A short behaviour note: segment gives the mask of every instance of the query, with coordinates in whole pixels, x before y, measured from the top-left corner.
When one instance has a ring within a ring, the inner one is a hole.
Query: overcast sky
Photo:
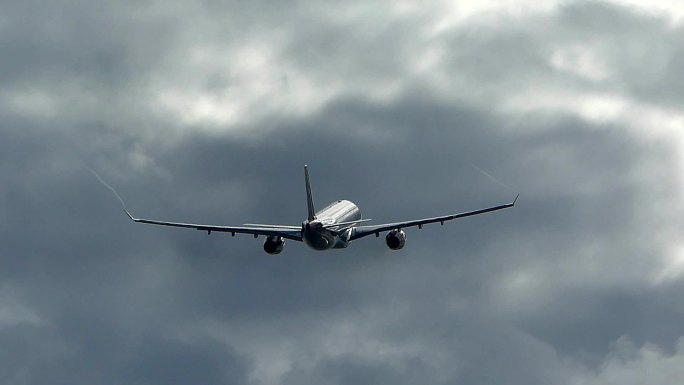
[[[557,384],[590,385],[679,384],[684,376],[684,201],[684,5],[678,0],[533,1],[351,1],[343,2],[269,1],[28,1],[3,1],[0,14],[0,382],[4,384],[299,384]],[[514,209],[410,231],[403,251],[389,251],[382,238],[368,237],[343,250],[318,253],[292,241],[278,257],[264,254],[261,239],[131,224],[114,196],[86,170],[91,166],[114,186],[137,217],[231,225],[251,222],[299,225],[306,216],[302,165],[309,164],[317,207],[337,199],[350,199],[377,223],[459,212],[507,202],[522,194]]]

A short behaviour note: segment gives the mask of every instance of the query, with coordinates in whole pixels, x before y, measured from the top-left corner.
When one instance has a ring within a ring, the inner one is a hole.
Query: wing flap
[[[255,235],[278,236],[297,241],[302,241],[301,229],[274,227],[267,227],[267,225],[261,227],[226,226],[207,225],[164,221],[144,219],[134,218],[131,213],[125,210],[129,218],[134,222],[147,224],[185,228],[193,228],[202,231],[213,232],[223,232]]]
[[[359,226],[353,228],[350,240],[358,239],[369,235],[391,230],[417,226],[421,227],[422,225],[439,222],[442,224],[447,221],[486,213],[513,207],[517,201],[519,194],[512,203],[505,204],[461,213],[429,218],[375,225]]]

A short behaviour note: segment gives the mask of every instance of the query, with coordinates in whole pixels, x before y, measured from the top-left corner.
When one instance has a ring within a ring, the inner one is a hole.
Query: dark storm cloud
[[[78,5],[43,9],[12,7],[17,19],[2,40],[2,49],[16,54],[0,68],[15,89],[38,87],[65,90],[69,80],[84,79],[97,110],[86,112],[82,105],[48,120],[2,108],[0,152],[0,266],[0,378],[7,383],[315,383],[483,383],[542,384],[579,380],[599,384],[614,371],[651,364],[649,341],[665,351],[655,361],[665,363],[682,355],[674,343],[682,336],[681,284],[652,282],[671,246],[656,240],[678,225],[664,219],[676,202],[677,180],[667,178],[680,150],[666,139],[648,139],[610,122],[596,124],[566,115],[527,114],[523,119],[497,114],[477,103],[455,103],[419,77],[407,80],[399,96],[382,102],[354,90],[340,93],[313,114],[267,116],[220,133],[200,125],[185,127],[140,103],[144,79],[174,76],[180,60],[205,34],[212,45],[228,30],[224,49],[229,50],[244,25],[248,37],[268,40],[277,34],[263,25],[274,21],[286,42],[279,54],[287,63],[324,79],[394,79],[407,71],[421,15],[402,22],[354,27],[353,18],[339,23],[284,23],[283,13],[306,19],[315,11],[302,5],[273,9],[265,3],[156,6],[148,3],[139,7]],[[117,189],[133,212],[142,217],[213,223],[265,222],[299,224],[305,211],[302,164],[310,164],[317,207],[337,198],[349,198],[377,222],[434,215],[504,202],[523,193],[516,209],[410,232],[407,247],[397,254],[373,237],[357,241],[350,249],[319,255],[292,241],[278,258],[264,255],[260,240],[132,224],[125,218],[116,199],[89,174],[82,161],[98,170]],[[544,58],[544,28],[576,31],[599,12],[619,18],[614,29],[583,33],[617,36],[629,26],[658,36],[672,34],[652,19],[615,7],[582,3],[555,11],[538,30],[521,25],[483,29],[482,36],[461,28],[440,38],[449,49],[439,71],[466,74],[482,83],[501,82],[506,92],[523,79],[554,77]],[[616,341],[624,334],[636,342],[635,359],[620,367],[610,360]],[[661,76],[670,78],[678,56],[675,48]],[[471,165],[486,170],[511,188],[496,184]],[[215,73],[197,73],[210,80]],[[631,74],[631,66],[616,69]]]
[[[0,42],[0,50],[5,53],[0,69],[4,87],[37,86],[47,88],[68,89],[72,87],[83,87],[103,98],[103,93],[125,93],[129,81],[144,79],[158,62],[161,56],[169,50],[168,44],[173,41],[174,33],[169,21],[148,16],[143,24],[131,18],[132,13],[145,15],[146,8],[143,4],[132,8],[119,4],[103,2],[54,2],[47,4],[29,1],[8,3],[4,9],[9,16],[2,27],[3,32]]]
[[[682,78],[678,74],[682,68],[682,47],[677,42],[682,33],[682,25],[669,25],[653,15],[636,13],[629,9],[611,5],[590,2],[579,6],[568,6],[565,12],[561,13],[559,19],[562,28],[574,32],[575,37],[585,41],[591,39],[601,47],[611,71],[615,72],[614,79],[603,84],[607,89],[626,90],[628,95],[667,106],[675,107],[681,104],[681,93],[676,91],[681,86]],[[568,34],[567,39],[572,42],[573,37]],[[611,23],[605,23],[606,18],[610,19]]]
[[[353,357],[340,357],[318,363],[313,370],[302,370],[296,369],[287,374],[284,380],[284,384],[317,384],[323,382],[330,384],[338,384],[361,383],[366,384],[377,383],[410,384],[421,382],[430,377],[428,368],[418,359],[407,360],[403,362],[390,364],[386,362],[375,363],[363,360]]]
[[[72,235],[50,231],[41,241],[53,251],[42,260],[38,249],[30,260],[41,262],[38,270],[56,275],[42,285],[43,290],[56,286],[69,293],[76,293],[82,285],[90,288],[88,295],[59,296],[52,301],[74,312],[105,311],[113,317],[126,315],[144,324],[165,315],[177,320],[218,318],[230,325],[275,320],[260,327],[283,327],[299,335],[320,322],[327,323],[370,306],[384,309],[389,298],[399,298],[411,309],[400,315],[401,322],[388,330],[405,327],[399,334],[427,343],[440,340],[431,333],[453,333],[454,345],[473,332],[454,330],[452,326],[469,313],[443,313],[450,301],[463,299],[463,293],[481,293],[465,300],[473,306],[486,300],[491,280],[515,266],[538,263],[551,264],[578,256],[572,245],[602,229],[625,230],[625,208],[634,208],[628,187],[623,198],[607,188],[588,199],[535,196],[535,190],[542,194],[544,181],[553,181],[557,171],[532,155],[550,148],[574,162],[563,171],[564,186],[555,181],[553,187],[572,189],[577,182],[595,181],[626,174],[652,154],[640,151],[638,142],[585,128],[584,135],[575,121],[573,135],[562,134],[567,128],[559,125],[557,134],[527,134],[498,138],[490,122],[472,111],[458,111],[437,104],[408,101],[395,111],[376,108],[372,118],[379,127],[397,127],[403,113],[435,129],[434,135],[399,129],[392,131],[403,139],[379,151],[360,140],[346,143],[356,156],[341,163],[338,159],[340,132],[325,128],[312,136],[308,130],[274,144],[265,141],[256,152],[251,143],[201,138],[182,142],[178,148],[165,149],[152,156],[174,173],[172,181],[135,179],[121,190],[130,203],[152,215],[190,216],[228,222],[236,215],[252,216],[287,223],[300,220],[304,208],[300,167],[281,169],[278,164],[301,164],[302,154],[315,143],[323,144],[311,153],[313,170],[369,170],[365,172],[316,173],[314,180],[318,202],[337,198],[333,193],[346,193],[376,217],[394,219],[405,210],[410,215],[432,214],[458,203],[464,209],[510,197],[508,193],[468,167],[468,162],[490,162],[528,197],[522,207],[535,213],[536,221],[526,222],[516,211],[410,234],[410,246],[397,258],[382,250],[380,260],[372,255],[385,248],[374,238],[358,242],[344,255],[309,258],[310,252],[295,244],[288,245],[289,258],[271,259],[262,257],[259,243],[246,238],[229,239],[197,233],[132,226],[125,221],[114,198],[87,173],[74,159],[67,175],[50,176],[49,168],[29,189],[49,195],[50,183],[67,183],[84,191],[60,199],[62,207],[71,207],[70,212],[50,214],[48,204],[30,216],[47,223],[46,228],[60,228],[61,219],[87,221],[88,217],[107,218],[98,228]],[[579,346],[546,336],[550,314],[529,312],[521,316],[524,329],[570,354],[576,349],[594,349],[599,357],[607,346],[615,337],[617,326]],[[193,205],[222,184],[257,177],[247,210],[231,209],[230,196],[216,200],[215,207],[226,208],[226,214],[217,214],[212,206]],[[121,287],[130,283],[131,268],[162,276],[161,286],[146,290],[142,296]],[[515,233],[504,237],[506,248],[523,241],[522,249],[535,246],[537,253],[527,257],[521,249],[514,256],[484,251],[490,234]],[[322,113],[315,127],[334,120],[340,110],[363,122],[365,103],[345,103]],[[384,362],[376,365],[357,367],[359,376],[397,375],[382,371]],[[59,150],[27,161],[30,169],[59,157]],[[490,346],[489,334],[506,324],[494,324],[470,346]],[[424,187],[437,180],[447,186],[427,201]],[[70,256],[75,245],[85,253],[90,245],[102,247],[85,260],[79,255]],[[580,211],[585,205],[607,206],[595,219]],[[439,122],[459,121],[470,128],[446,132]],[[532,171],[541,187],[514,173],[521,168]],[[348,366],[331,358],[318,369],[328,371]],[[355,321],[383,328],[381,314]],[[424,157],[420,148],[433,148],[436,154],[426,164],[415,161]],[[404,175],[417,181],[393,192]],[[283,190],[275,203],[267,192],[275,186]],[[19,153],[36,153],[41,144],[34,142]],[[33,232],[21,239],[14,235],[14,243],[29,245]],[[99,197],[84,209],[82,196]],[[488,149],[486,159],[468,149]],[[481,377],[475,368],[462,378]],[[435,164],[452,164],[451,169],[433,169]],[[94,306],[90,300],[105,299],[107,304]],[[502,316],[494,309],[481,317]],[[249,159],[251,164],[234,163],[234,159]],[[566,316],[571,326],[583,322]],[[373,196],[390,196],[388,204]],[[556,249],[560,243],[567,251],[560,254]],[[453,199],[454,190],[460,191],[458,202]],[[599,308],[592,316],[603,319]],[[599,218],[607,222],[592,228]],[[348,125],[358,123],[349,117]],[[152,256],[171,252],[171,256]],[[521,382],[533,380],[523,376]]]

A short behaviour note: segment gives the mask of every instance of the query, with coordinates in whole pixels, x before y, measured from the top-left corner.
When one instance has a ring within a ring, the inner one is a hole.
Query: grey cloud
[[[284,384],[315,384],[323,382],[331,384],[346,384],[350,383],[365,384],[387,383],[402,384],[411,384],[424,381],[431,377],[428,367],[418,359],[410,359],[403,362],[390,364],[385,362],[377,363],[361,360],[353,357],[339,357],[321,362],[311,370],[297,369],[288,373],[284,380]]]
[[[664,352],[652,344],[642,344],[639,348],[628,338],[623,337],[616,342],[611,353],[604,362],[600,369],[577,377],[576,382],[586,384],[625,384],[654,383],[665,384],[676,383],[681,376],[681,348],[681,339],[678,343],[677,350],[672,354]]]
[[[223,16],[247,20],[228,29],[253,24],[248,32],[267,40],[276,33],[264,29],[260,22],[278,20],[282,13],[309,14],[297,8],[266,9],[266,3],[239,6],[207,2],[206,8],[191,6],[141,16],[158,15],[161,24],[143,25],[131,20],[129,8],[111,5],[114,18],[87,7],[65,8],[62,22],[81,17],[86,27],[75,27],[54,46],[70,47],[54,55],[42,44],[22,52],[26,41],[40,41],[45,32],[12,26],[15,36],[4,35],[3,47],[16,53],[17,63],[5,62],[0,76],[42,86],[54,82],[86,75],[98,96],[111,86],[113,106],[98,98],[98,110],[48,122],[2,109],[0,128],[0,279],[40,321],[0,328],[0,377],[9,382],[132,383],[270,383],[540,383],[586,378],[609,384],[599,373],[620,336],[657,344],[668,355],[678,354],[674,343],[682,334],[681,284],[650,282],[671,245],[657,242],[661,233],[676,231],[678,222],[670,220],[672,207],[678,207],[677,180],[669,179],[679,150],[665,139],[648,140],[610,123],[595,124],[564,116],[525,115],[521,118],[493,114],[487,107],[446,98],[419,79],[410,79],[398,97],[383,102],[355,93],[335,97],[314,114],[302,116],[278,115],[233,128],[238,134],[218,134],[200,125],[185,127],[182,135],[166,127],[171,119],[143,106],[128,111],[141,95],[117,102],[137,81],[156,76],[173,77],[181,58],[205,32],[216,45]],[[291,241],[279,257],[264,256],[260,240],[130,224],[113,196],[82,167],[81,159],[102,173],[137,215],[154,218],[236,224],[256,221],[298,224],[305,210],[301,165],[310,164],[317,204],[344,197],[358,203],[365,215],[381,221],[470,209],[523,196],[514,210],[410,232],[407,248],[392,254],[378,238],[359,239],[350,249],[321,255]],[[653,21],[617,8],[585,3],[563,8],[537,30],[520,25],[494,27],[477,36],[460,30],[442,38],[452,50],[442,67],[487,82],[500,80],[508,91],[520,79],[555,77],[541,56],[553,20],[570,20],[559,29],[574,32],[597,12],[618,17],[620,23],[604,32],[589,29],[588,36],[618,36],[622,28],[640,26],[658,36],[670,34]],[[412,48],[412,24],[365,27],[348,38],[343,27],[310,23],[293,30],[280,55],[296,67],[317,69],[325,79],[401,77]],[[511,187],[506,190],[470,166],[483,168]],[[47,71],[47,83],[21,72]],[[190,9],[192,23],[183,23],[177,12]],[[216,14],[203,29],[196,16]],[[13,10],[18,15],[43,20],[40,15]],[[154,36],[169,29],[160,46]],[[675,76],[665,69],[658,76]]]
[[[466,372],[450,373],[465,383],[478,382],[519,366],[534,365],[535,359],[507,367],[509,360],[528,348],[517,343],[519,333],[504,323],[454,330],[464,316],[478,326],[490,317],[506,319],[541,341],[535,343],[582,361],[588,353],[592,365],[607,353],[608,343],[624,333],[663,344],[682,334],[674,320],[666,334],[614,313],[627,314],[633,295],[626,296],[627,305],[609,305],[621,292],[598,284],[588,295],[571,288],[583,274],[564,262],[593,258],[582,254],[583,244],[596,243],[604,252],[602,267],[609,274],[612,262],[637,263],[654,246],[627,243],[623,251],[611,240],[648,231],[628,218],[642,216],[633,203],[643,181],[629,176],[646,162],[658,168],[670,163],[667,150],[655,154],[635,139],[569,122],[551,132],[499,135],[494,122],[473,111],[411,100],[392,108],[371,108],[360,102],[347,102],[329,109],[293,136],[259,144],[197,136],[171,147],[150,148],[149,155],[171,175],[171,179],[132,172],[114,180],[131,207],[147,216],[234,223],[263,218],[284,224],[300,220],[304,208],[300,164],[310,161],[318,203],[337,198],[337,193],[352,198],[376,219],[398,219],[397,215],[431,215],[447,208],[464,209],[513,197],[468,166],[468,161],[483,165],[523,192],[524,199],[514,211],[410,233],[409,246],[399,255],[385,251],[381,240],[364,239],[345,252],[315,256],[299,244],[289,243],[282,258],[264,258],[258,241],[128,224],[115,199],[64,150],[75,147],[51,137],[52,145],[41,151],[43,133],[30,140],[30,129],[14,133],[10,141],[17,150],[10,158],[23,173],[14,173],[12,205],[4,208],[16,220],[5,223],[5,249],[12,262],[4,272],[7,281],[30,294],[28,302],[50,320],[58,314],[81,314],[85,317],[56,319],[64,339],[78,345],[88,342],[83,325],[101,323],[99,313],[144,330],[160,322],[172,331],[187,323],[217,318],[229,328],[243,329],[256,322],[249,333],[259,345],[259,329],[279,343],[299,337],[313,337],[297,349],[317,350],[313,331],[328,323],[334,336],[338,317],[383,333],[397,329],[380,341],[402,345],[406,335],[425,350],[463,346],[474,351],[452,356],[465,365],[491,353],[493,372],[477,366]],[[549,298],[542,296],[540,301],[559,301],[558,307],[524,308],[522,315],[497,309],[498,280],[511,270],[533,268],[542,274],[564,274],[555,284],[548,278]],[[300,368],[287,376],[385,378],[402,375],[401,369],[382,361],[365,365],[350,352],[347,357],[324,358],[313,372]],[[352,127],[370,120],[391,139],[391,145],[380,148],[361,138],[340,142],[345,133],[324,123],[341,121]],[[231,195],[212,194],[214,205],[193,203],[237,180],[248,185],[247,207],[231,207]],[[520,383],[545,382],[531,369],[519,373]],[[494,331],[511,340],[509,354],[490,337]],[[114,324],[101,338],[117,340],[111,333],[131,333]],[[590,307],[583,296],[596,297],[597,290],[605,291],[605,302],[594,300]],[[446,310],[454,300],[466,304],[455,315]],[[26,274],[42,278],[40,283],[17,280]],[[390,328],[382,315],[383,309],[397,321]],[[576,328],[588,328],[593,332],[572,337]],[[366,308],[379,308],[378,314],[363,315]],[[35,227],[25,226],[23,217],[38,222]],[[430,127],[431,135],[410,127]],[[639,291],[647,304],[652,293]],[[437,183],[443,188],[426,190],[425,186]],[[273,332],[280,329],[291,331],[283,337]],[[448,130],[456,120],[464,128]],[[583,184],[596,187],[578,193]],[[599,231],[606,240],[594,238]]]

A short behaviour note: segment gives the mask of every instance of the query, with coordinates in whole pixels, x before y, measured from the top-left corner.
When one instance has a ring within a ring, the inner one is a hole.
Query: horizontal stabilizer
[[[344,222],[327,224],[327,225],[322,226],[325,228],[329,228],[343,226],[351,226],[360,223],[371,221],[373,219],[360,219],[360,220]]]
[[[266,228],[287,229],[298,230],[302,228],[299,226],[281,225],[261,224],[257,224],[248,223],[242,225],[245,226],[255,227]]]

